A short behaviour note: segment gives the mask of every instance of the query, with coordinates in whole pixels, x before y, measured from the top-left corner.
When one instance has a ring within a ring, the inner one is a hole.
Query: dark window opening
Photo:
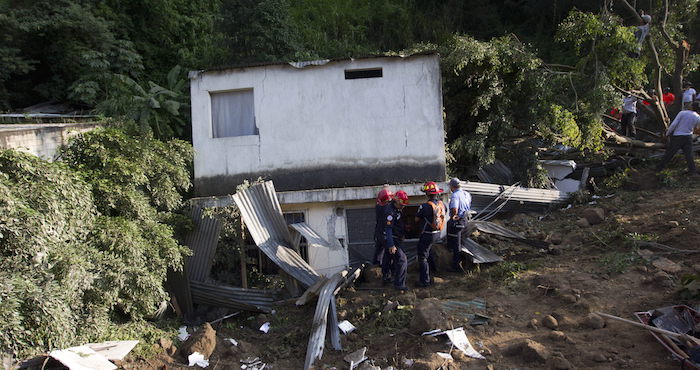
[[[348,80],[352,79],[375,78],[379,78],[383,77],[383,72],[382,68],[375,68],[371,69],[346,70],[345,71],[345,79]]]
[[[305,222],[305,216],[303,212],[291,212],[283,214],[286,224],[289,225],[296,223],[300,223]],[[299,244],[299,248],[300,256],[307,262],[309,262],[308,255],[308,244],[306,239],[302,236]]]

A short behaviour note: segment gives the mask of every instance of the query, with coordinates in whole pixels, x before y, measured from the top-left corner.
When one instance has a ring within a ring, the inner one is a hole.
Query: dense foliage
[[[679,78],[693,72],[697,57],[689,57],[676,74],[677,50],[662,37],[661,22],[665,18],[665,29],[674,43],[684,40],[697,49],[700,45],[700,22],[696,0],[629,2],[625,0],[496,0],[487,2],[472,0],[194,0],[101,1],[71,0],[50,1],[0,0],[0,108],[16,108],[51,99],[78,104],[107,116],[134,120],[160,138],[189,137],[189,110],[186,71],[222,65],[354,56],[410,49],[429,42],[445,56],[443,67],[448,146],[453,157],[452,171],[462,175],[497,157],[507,160],[505,153],[519,153],[513,157],[533,164],[535,141],[513,143],[513,136],[536,137],[546,143],[557,142],[583,150],[595,150],[601,147],[601,113],[620,103],[620,92],[615,89],[653,88],[659,79],[679,90]],[[629,56],[637,46],[633,35],[641,9],[653,16],[650,36],[656,43],[660,68],[655,67],[657,57],[646,45],[638,59]],[[516,150],[500,151],[501,146],[514,144]],[[665,4],[670,2],[667,16]]]
[[[76,137],[63,152],[64,162],[47,162],[32,155],[9,150],[0,151],[0,351],[24,355],[35,349],[46,350],[112,338],[113,322],[126,318],[137,320],[152,315],[167,296],[163,286],[168,268],[180,270],[187,248],[178,244],[174,232],[180,220],[174,212],[181,206],[182,193],[190,187],[189,168],[192,152],[188,144],[178,141],[160,142],[148,136],[132,135],[134,131],[112,128],[98,130]]]

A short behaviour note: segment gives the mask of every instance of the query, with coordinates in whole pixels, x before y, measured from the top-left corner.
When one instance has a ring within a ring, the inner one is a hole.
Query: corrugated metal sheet
[[[500,199],[495,206],[497,206],[507,199],[507,204],[501,209],[504,211],[541,211],[547,208],[563,204],[568,200],[569,196],[566,192],[557,190],[516,187],[508,191],[507,195]],[[474,182],[461,182],[461,188],[469,192],[472,197],[472,210],[481,211],[491,203],[496,197],[505,192],[509,188],[503,185]]]
[[[237,288],[224,285],[219,285],[195,281],[191,281],[192,293],[193,299],[196,303],[228,308],[267,313],[271,312],[273,303],[277,298],[277,291]]]
[[[193,305],[190,287],[187,275],[186,267],[183,266],[183,271],[177,272],[171,269],[168,269],[166,286],[173,296],[176,301],[178,306],[182,312],[183,316],[187,316],[193,312]]]
[[[290,224],[289,227],[293,229],[306,239],[308,245],[311,246],[324,247],[332,249],[336,248],[323,238],[316,232],[307,224],[302,222],[303,223],[298,223]]]
[[[325,345],[325,337],[328,321],[328,314],[331,304],[331,300],[334,300],[334,291],[345,275],[348,271],[343,271],[336,274],[323,285],[319,292],[319,296],[313,320],[312,328],[307,347],[304,369],[311,369],[314,363],[317,359],[321,359]]]
[[[461,251],[471,256],[473,263],[477,264],[486,263],[490,263],[499,262],[503,261],[503,259],[491,251],[477,243],[469,238],[462,238],[462,244]]]
[[[194,229],[186,235],[184,242],[192,251],[194,254],[186,259],[186,267],[189,279],[192,281],[204,281],[208,278],[218,241],[221,228],[221,222],[215,218],[203,217],[203,208],[197,204],[193,204],[189,214],[195,225]]]
[[[486,221],[471,221],[470,224],[475,225],[476,229],[482,232],[492,234],[503,236],[508,238],[519,239],[526,239],[525,236],[520,233],[510,230],[498,224],[492,222]]]
[[[234,194],[233,198],[241,213],[242,218],[256,244],[273,262],[294,278],[307,287],[312,285],[320,275],[293,249],[292,239],[282,213],[276,194],[273,183],[269,181],[261,184],[257,184]]]

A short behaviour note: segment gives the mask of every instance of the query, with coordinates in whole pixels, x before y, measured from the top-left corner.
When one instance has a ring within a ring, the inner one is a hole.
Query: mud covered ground
[[[365,346],[370,363],[382,369],[393,368],[433,369],[441,366],[446,369],[574,368],[611,369],[615,368],[674,369],[680,366],[648,332],[615,322],[606,322],[591,316],[592,312],[600,311],[632,319],[632,313],[679,303],[695,304],[692,289],[680,294],[682,276],[700,272],[700,232],[700,201],[698,180],[686,178],[679,173],[660,177],[645,171],[630,173],[618,189],[600,193],[601,198],[544,214],[514,214],[494,221],[532,238],[551,242],[550,248],[540,249],[508,239],[477,233],[473,239],[504,257],[505,262],[493,266],[477,268],[466,274],[438,273],[435,286],[415,289],[416,266],[409,267],[409,292],[401,293],[382,286],[375,269],[368,269],[364,283],[340,293],[337,300],[339,317],[354,324],[358,330],[342,337],[343,351],[334,351],[327,343],[322,360],[316,362],[316,369],[348,368],[342,357]],[[210,360],[210,369],[241,368],[240,359],[258,357],[267,364],[266,369],[299,369],[303,367],[315,301],[300,308],[291,303],[280,305],[274,315],[247,315],[216,325],[217,345]],[[455,361],[446,361],[436,356],[435,352],[450,352],[450,346],[443,337],[427,338],[420,335],[427,325],[437,330],[463,326],[471,343],[487,359],[481,360],[465,357],[453,350]],[[124,368],[185,368],[182,357],[162,353],[157,359],[126,361]],[[486,309],[440,309],[440,304],[449,301],[466,302],[477,298],[486,301]],[[492,318],[487,325],[471,326],[468,317],[469,313],[479,313]],[[442,245],[435,245],[443,267],[449,256]],[[602,212],[603,221],[592,225],[585,217]],[[265,334],[257,329],[266,321],[272,322],[270,332]],[[225,342],[223,338],[233,338],[239,342],[238,347]],[[388,301],[398,302],[400,310],[387,305]],[[669,250],[659,244],[685,251]]]

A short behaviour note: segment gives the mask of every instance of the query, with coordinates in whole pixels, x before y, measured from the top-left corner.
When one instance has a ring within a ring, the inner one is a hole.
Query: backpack
[[[430,202],[427,203],[431,205],[433,212],[433,223],[428,223],[434,231],[441,231],[444,227],[446,218],[446,214],[444,205],[442,201],[438,200],[437,204]]]

